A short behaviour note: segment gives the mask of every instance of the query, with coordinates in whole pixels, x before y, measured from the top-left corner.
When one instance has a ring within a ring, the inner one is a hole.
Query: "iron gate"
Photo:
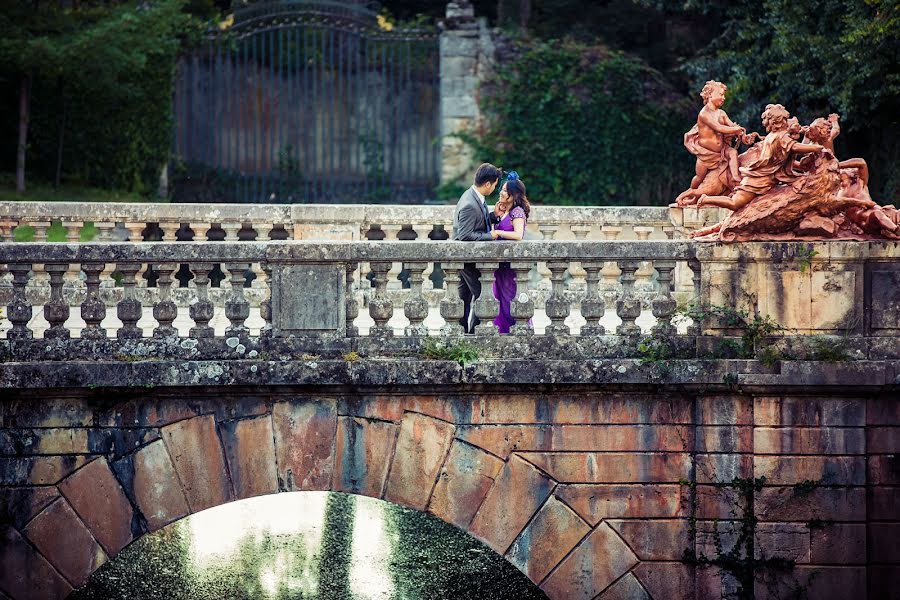
[[[175,128],[172,173],[174,200],[185,202],[294,203],[319,202],[419,202],[432,197],[439,180],[439,58],[437,29],[393,27],[368,6],[323,0],[312,2],[262,2],[242,7],[207,40],[203,48],[179,61],[174,102]]]

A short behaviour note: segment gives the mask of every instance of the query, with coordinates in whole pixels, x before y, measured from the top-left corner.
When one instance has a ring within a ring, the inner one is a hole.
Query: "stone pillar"
[[[479,59],[482,53],[480,38],[480,27],[474,16],[474,8],[469,0],[456,0],[447,4],[446,18],[442,23],[443,30],[440,36],[441,150],[441,183],[459,180],[462,184],[468,182],[474,157],[473,150],[459,138],[452,134],[475,129],[480,118],[480,111],[475,97],[479,80]]]

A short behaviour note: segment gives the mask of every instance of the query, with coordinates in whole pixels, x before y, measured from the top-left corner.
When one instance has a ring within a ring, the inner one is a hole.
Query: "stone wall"
[[[430,513],[469,532],[516,565],[552,598],[651,598],[656,600],[803,597],[812,599],[887,598],[896,591],[900,572],[898,509],[900,418],[896,383],[857,388],[852,381],[827,387],[826,366],[803,387],[752,383],[737,387],[707,382],[704,374],[661,389],[629,368],[617,383],[579,386],[575,370],[555,385],[541,384],[499,360],[466,370],[465,384],[440,384],[461,367],[439,361],[407,361],[403,370],[363,359],[353,366],[370,379],[345,379],[332,363],[296,363],[307,374],[305,386],[214,385],[209,364],[159,365],[194,375],[194,384],[165,388],[157,378],[119,388],[97,363],[97,386],[32,378],[30,389],[5,389],[0,407],[0,507],[3,532],[0,590],[11,598],[62,597],[134,539],[192,513],[236,499],[291,490],[335,490],[381,498]]]

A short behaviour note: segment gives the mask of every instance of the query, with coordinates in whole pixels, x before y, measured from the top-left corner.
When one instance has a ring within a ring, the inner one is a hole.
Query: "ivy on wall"
[[[517,43],[509,50],[512,58],[499,61],[496,77],[481,86],[481,101],[487,124],[482,131],[465,136],[480,159],[519,172],[528,187],[529,198],[545,204],[582,205],[664,204],[688,184],[692,173],[690,156],[683,147],[683,134],[693,123],[691,101],[674,92],[659,73],[638,59],[601,46],[590,46],[574,42],[540,41],[529,44]]]

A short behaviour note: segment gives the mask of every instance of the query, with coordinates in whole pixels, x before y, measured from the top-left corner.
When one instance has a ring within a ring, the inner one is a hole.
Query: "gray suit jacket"
[[[470,187],[460,198],[457,204],[454,216],[453,233],[453,240],[464,241],[492,241],[490,230],[491,218],[488,210],[488,221],[486,222],[481,202],[474,189]]]

